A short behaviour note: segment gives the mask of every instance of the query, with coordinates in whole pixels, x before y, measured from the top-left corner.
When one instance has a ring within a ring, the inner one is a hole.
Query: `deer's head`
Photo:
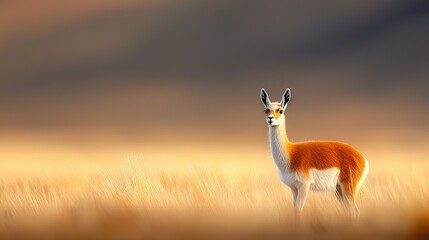
[[[269,98],[267,93],[263,87],[260,94],[261,100],[265,107],[266,120],[268,125],[272,127],[279,126],[284,120],[284,113],[288,103],[290,101],[291,97],[291,92],[289,88],[287,88],[282,97],[281,101],[279,102],[271,102]]]

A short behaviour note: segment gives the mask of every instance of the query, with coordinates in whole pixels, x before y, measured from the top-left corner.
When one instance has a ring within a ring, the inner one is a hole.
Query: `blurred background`
[[[338,140],[352,144],[371,160],[397,158],[407,160],[426,159],[427,155],[429,120],[429,2],[424,0],[296,1],[217,0],[143,1],[124,0],[62,1],[46,0],[32,1],[0,1],[0,159],[5,160],[96,160],[120,159],[130,154],[138,154],[155,161],[184,159],[243,160],[258,156],[258,161],[269,161],[268,133],[259,92],[263,86],[274,100],[279,100],[286,87],[292,88],[292,97],[286,115],[289,138],[294,141],[315,140]]]

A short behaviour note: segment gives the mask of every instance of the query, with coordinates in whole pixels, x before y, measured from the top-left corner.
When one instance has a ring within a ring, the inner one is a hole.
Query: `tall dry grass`
[[[428,234],[429,222],[427,203],[429,196],[429,164],[424,163],[386,162],[371,162],[370,173],[358,199],[362,215],[358,222],[352,221],[345,207],[339,203],[333,194],[311,193],[299,224],[295,221],[290,190],[279,182],[272,162],[261,164],[212,164],[195,163],[155,164],[141,160],[134,160],[118,164],[58,164],[54,167],[41,165],[21,172],[19,167],[2,166],[3,171],[0,180],[0,238],[84,239],[130,239],[153,238],[161,239],[217,238],[296,238],[339,239],[352,238],[397,239],[420,238]]]

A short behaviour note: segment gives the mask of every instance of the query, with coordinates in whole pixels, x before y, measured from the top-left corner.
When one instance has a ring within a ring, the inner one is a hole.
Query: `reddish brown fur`
[[[290,143],[288,149],[290,157],[290,170],[303,173],[308,175],[311,168],[321,170],[332,168],[334,167],[340,170],[339,180],[348,196],[354,196],[356,186],[363,174],[365,167],[365,159],[358,151],[349,145],[339,142],[315,141],[310,142]]]

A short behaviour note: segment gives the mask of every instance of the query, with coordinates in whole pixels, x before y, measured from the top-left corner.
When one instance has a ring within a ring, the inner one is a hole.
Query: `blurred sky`
[[[42,0],[36,1],[14,0],[0,2],[0,129],[3,141],[11,142],[47,140],[55,143],[91,145],[113,143],[160,146],[175,145],[193,145],[227,146],[237,142],[241,147],[260,146],[267,148],[268,134],[259,93],[261,87],[265,87],[273,100],[279,100],[286,86],[292,89],[292,99],[286,112],[289,137],[295,141],[322,139],[346,141],[361,148],[373,146],[396,148],[428,145],[429,113],[429,0],[294,1],[221,0],[213,1],[190,0],[180,1],[64,1]]]

